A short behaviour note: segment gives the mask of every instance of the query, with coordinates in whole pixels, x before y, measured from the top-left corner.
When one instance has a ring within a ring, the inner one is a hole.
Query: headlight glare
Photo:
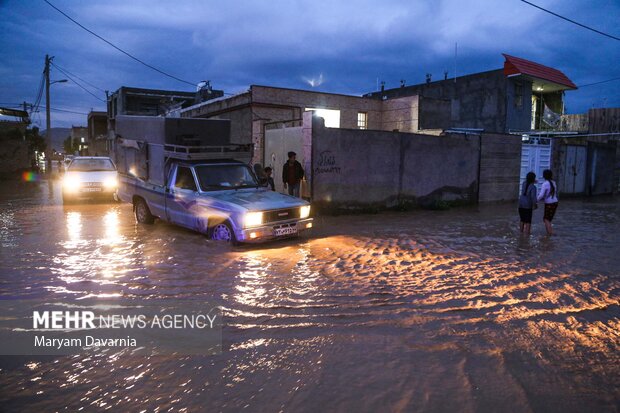
[[[111,177],[113,178],[107,178],[103,183],[104,187],[108,189],[112,189],[117,187],[118,186],[118,182],[116,177]]]
[[[249,227],[261,225],[263,222],[263,213],[261,212],[248,212],[247,214],[246,212],[244,219],[244,223],[245,227]]]
[[[63,179],[62,184],[64,190],[68,192],[74,192],[78,190],[81,184],[81,182],[74,176],[70,175],[66,175]]]
[[[308,205],[300,207],[300,218],[303,219],[308,218],[310,214],[310,205]]]

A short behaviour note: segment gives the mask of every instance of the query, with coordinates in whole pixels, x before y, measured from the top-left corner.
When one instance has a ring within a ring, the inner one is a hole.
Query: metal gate
[[[547,138],[531,137],[528,136],[523,139],[521,158],[520,184],[519,186],[521,194],[523,182],[528,172],[534,172],[537,178],[537,182],[543,182],[542,174],[545,169],[550,169],[551,163],[551,139]],[[540,190],[540,185],[537,186]]]
[[[292,151],[297,154],[296,158],[302,165],[306,164],[303,157],[302,126],[294,127],[286,127],[281,126],[264,130],[265,134],[264,167],[270,166],[273,170],[273,175],[276,191],[286,193],[283,187],[282,178],[282,168],[284,164],[288,159],[287,152]],[[309,197],[309,188],[307,188],[306,180],[302,180],[300,191],[302,197]],[[305,171],[306,175],[311,171]]]
[[[563,170],[558,183],[560,192],[567,194],[580,194],[585,193],[586,189],[587,163],[587,148],[584,146],[570,145],[566,145],[564,149]]]

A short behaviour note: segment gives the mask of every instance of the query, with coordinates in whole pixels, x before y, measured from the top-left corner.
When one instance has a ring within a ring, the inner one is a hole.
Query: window
[[[340,111],[338,110],[317,108],[306,108],[305,111],[313,111],[315,115],[324,119],[326,127],[336,128],[340,128]]]
[[[116,170],[112,161],[108,158],[75,158],[71,163],[68,169],[70,171],[84,172],[101,171],[114,171]]]
[[[199,181],[202,191],[226,190],[253,187],[258,187],[259,185],[254,176],[247,165],[239,164],[223,164],[219,165],[201,165],[194,167]]]
[[[518,109],[522,109],[523,105],[523,85],[520,83],[516,83],[515,86],[515,105]]]
[[[175,183],[175,187],[181,189],[185,189],[189,190],[196,191],[197,189],[193,175],[190,168],[186,167],[178,167],[177,171]]]
[[[358,116],[357,123],[359,129],[367,129],[367,113],[365,112],[358,112]]]

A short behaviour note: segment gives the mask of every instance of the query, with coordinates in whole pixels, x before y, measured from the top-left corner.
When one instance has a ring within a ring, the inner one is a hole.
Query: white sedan
[[[118,180],[116,167],[109,157],[96,157],[80,156],[73,159],[69,165],[63,178],[62,187],[63,201],[66,203],[75,200],[89,198],[116,199],[116,195],[118,186]]]

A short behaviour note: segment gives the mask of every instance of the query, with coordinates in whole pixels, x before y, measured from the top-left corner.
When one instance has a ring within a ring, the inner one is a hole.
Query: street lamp
[[[67,79],[57,80],[50,83],[50,64],[53,58],[46,55],[45,60],[45,67],[44,71],[46,84],[46,152],[45,150],[46,158],[46,173],[51,176],[52,162],[51,158],[52,152],[51,132],[50,105],[50,86],[55,83],[63,83],[68,81]]]

